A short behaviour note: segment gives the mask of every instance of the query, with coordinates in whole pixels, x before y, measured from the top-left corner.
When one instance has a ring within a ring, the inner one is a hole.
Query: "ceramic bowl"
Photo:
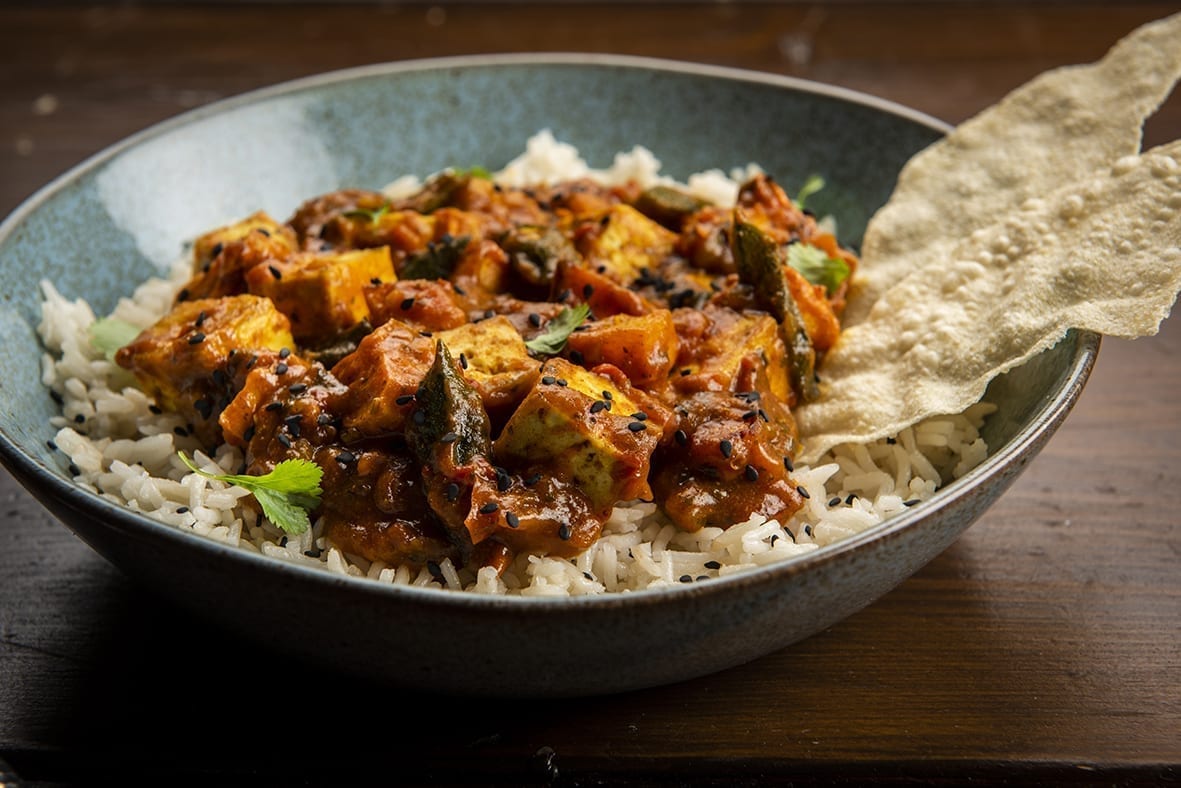
[[[1079,396],[1098,350],[1098,336],[1078,333],[993,384],[986,397],[1000,406],[984,434],[994,452],[982,465],[905,514],[848,540],[755,572],[680,587],[590,598],[491,598],[410,587],[392,587],[281,563],[163,525],[77,488],[47,444],[55,405],[40,382],[39,281],[46,277],[68,298],[83,296],[103,315],[139,281],[161,272],[194,234],[260,208],[287,217],[304,198],[347,185],[378,188],[402,173],[428,174],[449,166],[497,168],[522,150],[525,139],[543,128],[578,147],[592,166],[607,166],[614,153],[641,143],[655,152],[671,176],[756,162],[782,179],[798,182],[813,172],[824,172],[829,186],[812,198],[814,208],[840,216],[842,234],[855,244],[872,212],[887,199],[901,165],[947,130],[934,119],[875,98],[784,77],[661,61],[597,56],[539,55],[405,62],[334,73],[266,89],[196,110],[145,131],[93,157],[44,188],[0,225],[0,355],[6,371],[0,390],[0,456],[13,475],[69,528],[127,574],[208,620],[285,654],[385,683],[466,695],[559,697],[610,693],[686,680],[747,662],[813,634],[873,602],[949,546],[1010,483],[1053,433]]]

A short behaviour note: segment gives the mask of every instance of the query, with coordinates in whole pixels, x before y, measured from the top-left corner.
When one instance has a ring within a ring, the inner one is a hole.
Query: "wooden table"
[[[1181,779],[1181,326],[1175,318],[1153,339],[1105,341],[1090,384],[1065,426],[1004,498],[944,554],[879,602],[818,636],[752,664],[685,685],[580,701],[496,703],[378,691],[347,678],[292,669],[280,656],[230,639],[130,583],[49,516],[4,473],[0,489],[0,755],[28,784],[266,784],[735,785],[935,781],[992,783],[1151,784]],[[262,85],[325,70],[384,60],[489,51],[594,50],[696,60],[802,76],[871,92],[957,123],[1047,67],[1095,59],[1132,27],[1181,9],[1178,3],[1064,4],[617,5],[64,5],[41,10],[0,3],[0,215],[66,168],[131,132],[200,104]],[[1148,143],[1172,140],[1181,133],[1181,102],[1174,100],[1148,126]]]

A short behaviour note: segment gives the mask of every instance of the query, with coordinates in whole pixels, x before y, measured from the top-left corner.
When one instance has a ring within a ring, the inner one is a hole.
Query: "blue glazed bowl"
[[[0,357],[7,371],[0,389],[0,461],[63,523],[127,574],[217,624],[293,656],[383,682],[459,694],[499,696],[572,696],[609,693],[685,680],[744,663],[818,632],[876,600],[945,549],[995,500],[1055,431],[1080,394],[1098,350],[1097,335],[1076,333],[1024,366],[995,381],[986,396],[1000,408],[984,432],[993,454],[986,462],[907,513],[848,540],[755,572],[682,587],[592,598],[488,598],[413,587],[392,587],[277,562],[165,526],[77,488],[47,444],[56,407],[40,381],[40,279],[50,279],[66,298],[84,297],[103,315],[138,282],[161,273],[193,235],[259,209],[287,217],[308,196],[347,186],[379,188],[403,172],[425,175],[449,166],[497,168],[519,153],[527,137],[544,128],[578,147],[593,167],[609,166],[614,153],[641,144],[653,150],[671,176],[756,162],[785,181],[796,182],[823,171],[829,186],[811,199],[814,208],[840,216],[843,236],[856,243],[870,215],[888,198],[899,170],[909,157],[945,133],[947,127],[921,114],[863,95],[783,77],[646,59],[568,55],[537,55],[406,62],[340,72],[277,86],[209,106],[153,127],[93,157],[44,188],[0,225]]]

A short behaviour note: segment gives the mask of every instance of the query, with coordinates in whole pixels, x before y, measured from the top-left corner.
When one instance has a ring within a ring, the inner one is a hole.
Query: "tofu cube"
[[[545,364],[536,385],[510,418],[493,445],[493,457],[509,467],[529,467],[571,482],[587,496],[595,513],[606,514],[617,502],[652,497],[648,480],[651,456],[661,437],[669,414],[643,393],[618,384],[610,378],[556,357]]]
[[[672,253],[677,235],[627,204],[617,204],[605,215],[606,221],[599,232],[587,234],[579,249],[593,268],[604,267],[603,273],[618,283],[628,285],[642,276],[643,269],[657,270],[664,259]]]
[[[480,395],[490,415],[505,414],[522,401],[539,377],[539,363],[530,356],[524,340],[508,317],[499,316],[436,333],[435,336],[446,344],[453,358],[461,364],[464,377]]]
[[[342,436],[346,441],[400,433],[404,430],[407,416],[413,409],[412,397],[433,362],[435,354],[435,339],[423,336],[418,330],[400,321],[389,320],[362,339],[355,351],[337,362],[331,371],[334,377],[350,389],[341,406]]]
[[[268,297],[290,319],[293,333],[297,339],[314,341],[342,333],[370,316],[363,290],[374,281],[389,281],[396,278],[388,247],[369,249],[296,254],[283,261],[276,260],[264,265],[258,265],[246,272],[246,283],[251,293]]]
[[[245,272],[264,261],[285,259],[296,252],[296,239],[293,231],[288,227],[279,224],[264,212],[258,212],[240,222],[223,227],[201,236],[194,242],[192,277],[182,290],[178,300],[182,301],[236,295],[246,292]]]
[[[160,407],[180,413],[190,420],[198,437],[208,444],[220,443],[218,416],[236,393],[236,370],[254,354],[294,347],[294,342],[287,318],[267,299],[245,294],[231,297],[183,302],[117,352],[116,362],[133,373],[143,389]]]
[[[589,368],[607,362],[619,368],[637,387],[648,388],[665,382],[677,356],[678,340],[671,311],[659,310],[643,316],[617,315],[586,323],[584,329],[571,334],[567,340],[566,353],[568,357],[576,353],[581,357],[580,363]]]
[[[674,319],[682,328],[679,333],[682,338],[695,333],[688,341],[683,341],[676,367],[681,373],[675,380],[680,390],[733,390],[745,364],[750,366],[751,360],[765,372],[770,392],[785,402],[793,401],[786,363],[786,351],[778,322],[768,314],[756,313],[743,314],[724,307],[701,310],[675,310]]]

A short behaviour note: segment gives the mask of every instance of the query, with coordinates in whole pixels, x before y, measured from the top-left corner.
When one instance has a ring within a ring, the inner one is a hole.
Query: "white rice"
[[[184,434],[182,418],[155,410],[132,376],[90,345],[88,331],[96,316],[84,299],[66,300],[50,282],[43,282],[44,301],[38,330],[45,347],[42,380],[62,401],[54,443],[79,486],[170,526],[277,559],[383,583],[438,587],[487,594],[566,596],[622,592],[685,583],[742,572],[806,553],[857,534],[931,496],[941,484],[962,475],[985,459],[988,450],[978,431],[994,407],[983,402],[958,415],[931,418],[883,442],[837,447],[813,467],[798,466],[792,476],[808,493],[804,507],[785,524],[757,516],[726,529],[706,528],[691,534],[679,530],[662,516],[655,504],[642,502],[616,508],[598,541],[572,560],[522,554],[501,577],[489,568],[477,572],[442,561],[438,579],[429,571],[390,566],[345,554],[327,542],[321,521],[301,536],[289,536],[241,502],[247,491],[191,472],[176,455],[179,449],[194,457],[199,466],[216,473],[232,473],[244,460],[239,450],[225,444],[208,457],[195,439]],[[529,139],[525,152],[493,177],[507,185],[523,185],[586,176],[614,184],[633,179],[644,185],[672,180],[660,175],[660,161],[642,146],[617,155],[611,168],[592,171],[573,148],[544,131]],[[178,262],[168,278],[149,279],[118,304],[111,316],[144,328],[166,313],[190,273],[187,261]],[[752,165],[727,174],[716,170],[689,177],[686,185],[693,193],[723,205],[734,203],[739,183],[760,170]],[[410,176],[394,182],[386,191],[391,196],[413,192],[422,182]]]

